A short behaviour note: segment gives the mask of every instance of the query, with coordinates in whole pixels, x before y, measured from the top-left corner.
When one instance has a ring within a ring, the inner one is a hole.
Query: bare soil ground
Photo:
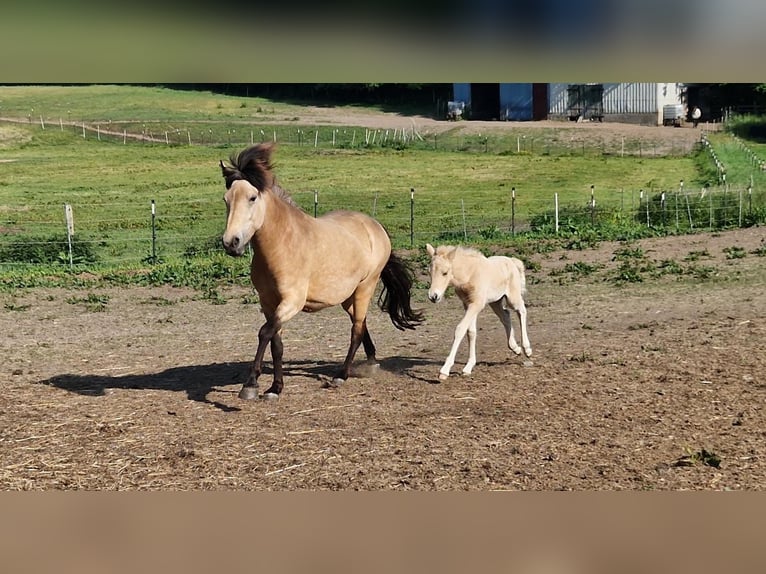
[[[603,243],[596,249],[535,255],[535,269],[528,272],[530,336],[534,351],[532,367],[503,347],[502,327],[488,308],[479,316],[479,362],[470,378],[458,374],[467,355],[464,343],[453,376],[441,384],[436,379],[462,310],[455,296],[433,306],[419,288],[414,302],[426,312],[427,322],[414,332],[399,333],[377,309],[370,312],[369,326],[379,350],[380,370],[352,378],[340,389],[321,389],[345,355],[350,324],[340,308],[296,316],[284,329],[286,386],[278,402],[242,401],[236,397],[253,354],[262,317],[257,305],[245,302],[252,291],[243,287],[226,290],[227,304],[215,305],[192,291],[169,288],[95,289],[89,306],[85,290],[39,289],[0,295],[1,366],[0,371],[0,489],[139,489],[152,490],[229,489],[605,490],[766,489],[766,258],[766,228],[640,241],[647,259],[705,267],[704,277],[672,275],[618,286],[608,280],[619,267],[613,256],[620,245]],[[562,271],[565,264],[579,261],[602,265],[591,275],[577,279]]]

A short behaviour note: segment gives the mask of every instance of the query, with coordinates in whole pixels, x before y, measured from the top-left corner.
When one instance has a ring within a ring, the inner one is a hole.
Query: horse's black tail
[[[400,330],[413,329],[424,320],[422,313],[411,308],[411,292],[414,282],[414,271],[401,259],[392,253],[382,271],[381,276],[383,287],[378,300],[378,304],[381,309],[388,313],[395,327]]]

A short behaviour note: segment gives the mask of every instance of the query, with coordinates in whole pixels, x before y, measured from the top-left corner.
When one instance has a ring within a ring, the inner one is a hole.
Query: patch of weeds
[[[244,304],[257,304],[259,303],[259,299],[256,292],[251,294],[247,294],[242,296],[241,303]]]
[[[578,355],[574,355],[569,358],[570,361],[579,363],[583,363],[593,361],[592,355],[584,351]]]
[[[711,258],[711,255],[707,249],[702,250],[695,250],[691,251],[684,257],[684,261],[692,262],[697,261],[702,258]]]
[[[178,301],[171,300],[164,297],[158,296],[151,296],[149,300],[143,302],[149,304],[153,304],[160,307],[165,306],[170,306],[175,305]]]
[[[226,297],[223,297],[217,289],[213,287],[209,287],[204,290],[203,298],[210,301],[213,305],[222,305],[227,303]]]
[[[622,261],[615,274],[611,279],[613,283],[619,284],[630,283],[638,283],[643,281],[642,268],[633,261]]]
[[[715,267],[702,265],[693,265],[688,266],[685,273],[691,276],[696,279],[707,280],[712,278],[716,276],[717,272]]]
[[[702,464],[716,468],[720,468],[721,460],[720,456],[704,448],[703,448],[696,452],[692,452],[688,449],[686,454],[675,461],[673,465],[677,467],[686,466],[693,466],[697,464]]]
[[[614,252],[612,260],[617,261],[623,261],[639,259],[643,259],[645,256],[643,249],[639,246],[631,246],[627,245],[620,248]]]
[[[750,253],[757,256],[762,257],[766,256],[766,245],[764,245],[751,251]]]
[[[31,306],[30,304],[23,304],[19,305],[12,303],[5,303],[4,308],[9,311],[24,311],[28,310]]]
[[[681,275],[685,272],[683,266],[674,260],[670,259],[664,259],[659,262],[655,267],[657,276],[668,274],[672,274]]]
[[[567,263],[564,268],[565,271],[579,277],[583,277],[588,276],[594,273],[599,269],[600,269],[601,265],[597,264],[591,264],[584,262]]]
[[[70,297],[66,299],[67,303],[75,305],[80,304],[84,306],[89,312],[101,312],[105,311],[108,302],[110,298],[108,295],[98,295],[94,293],[88,293],[87,297]]]
[[[732,246],[723,249],[723,251],[726,255],[726,259],[737,259],[746,257],[746,251],[744,248],[737,246]]]
[[[590,276],[603,266],[599,264],[590,264],[586,262],[565,263],[564,267],[558,270],[554,270],[550,272],[550,276],[562,276],[568,273],[573,281],[584,277]]]

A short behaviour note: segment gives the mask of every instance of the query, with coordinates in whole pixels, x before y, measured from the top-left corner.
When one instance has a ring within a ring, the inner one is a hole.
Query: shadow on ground
[[[215,389],[229,385],[240,385],[245,382],[251,362],[230,362],[175,367],[156,373],[113,376],[89,374],[61,374],[39,382],[40,384],[52,386],[75,393],[92,396],[102,396],[109,389],[161,390],[162,391],[185,392],[190,400],[211,404],[224,410],[240,410],[208,399],[208,395]],[[334,362],[292,361],[284,369],[285,378],[301,376],[323,380],[332,378],[340,365]],[[390,373],[401,374],[407,377],[420,380],[421,379],[410,372],[415,366],[431,364],[431,361],[408,357],[392,357],[381,360],[379,364],[380,370]],[[266,365],[259,381],[262,385],[271,379],[272,374],[270,366]],[[371,375],[360,363],[357,375],[352,376],[364,377]]]

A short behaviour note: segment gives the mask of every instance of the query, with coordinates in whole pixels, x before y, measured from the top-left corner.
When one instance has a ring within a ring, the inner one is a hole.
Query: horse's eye
[[[257,197],[258,196],[253,196],[249,198],[250,203],[254,203],[256,201]]]
[[[448,274],[445,270],[443,273],[442,271],[442,276],[447,276]]]

